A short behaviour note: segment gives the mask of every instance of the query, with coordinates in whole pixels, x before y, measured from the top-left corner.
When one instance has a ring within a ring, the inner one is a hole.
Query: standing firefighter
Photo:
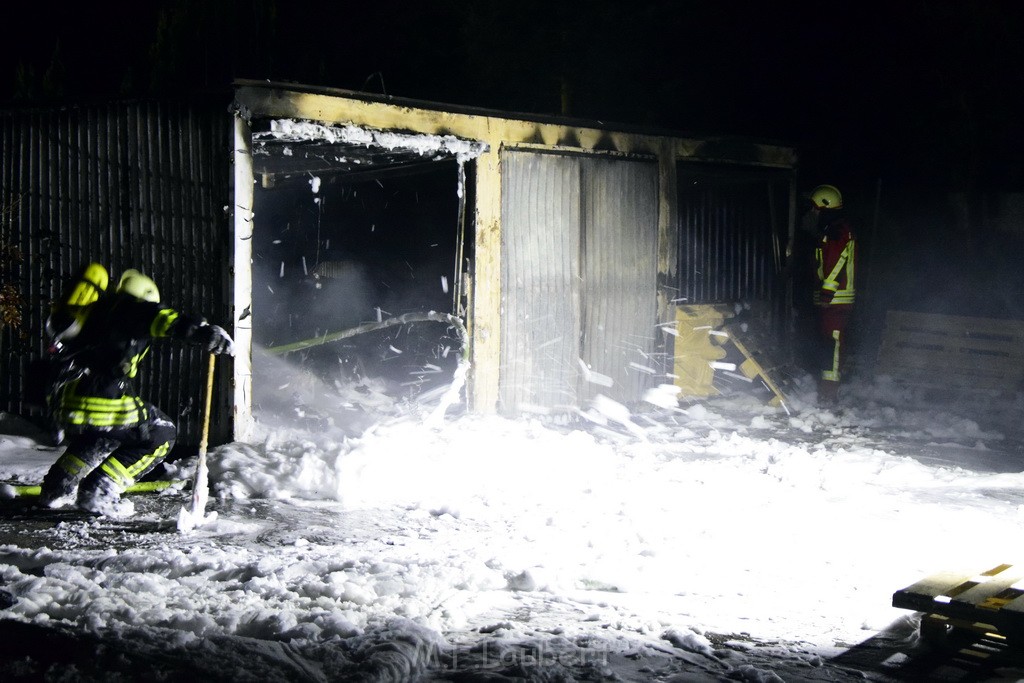
[[[118,513],[121,493],[165,458],[173,446],[177,427],[164,413],[138,396],[131,383],[154,338],[171,338],[199,345],[214,354],[233,354],[233,342],[225,330],[198,317],[188,316],[160,303],[159,289],[150,278],[135,270],[126,270],[113,293],[107,292],[108,275],[104,267],[94,263],[83,267],[72,281],[69,290],[51,314],[46,326],[59,370],[54,375],[59,383],[51,397],[53,417],[69,437],[68,447],[43,478],[40,503],[53,508],[70,502],[77,489],[77,507],[98,514]]]
[[[851,226],[844,213],[841,193],[835,186],[821,185],[813,190],[811,199],[817,211],[818,240],[815,250],[815,258],[817,287],[814,292],[814,300],[818,313],[818,326],[822,347],[821,373],[818,384],[819,402],[831,403],[836,400],[847,348],[846,329],[849,323],[855,297],[855,269],[857,257],[856,243]]]

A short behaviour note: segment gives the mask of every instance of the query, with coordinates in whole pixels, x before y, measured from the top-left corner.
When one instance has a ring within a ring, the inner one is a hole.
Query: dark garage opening
[[[348,390],[382,392],[396,401],[426,400],[449,384],[460,357],[463,341],[455,328],[437,321],[419,321],[386,327],[321,344],[324,336],[401,316],[430,312],[459,314],[464,305],[458,295],[461,277],[471,256],[464,245],[471,244],[464,221],[465,169],[455,157],[424,160],[414,153],[408,157],[371,148],[338,154],[329,144],[271,142],[254,144],[254,200],[253,263],[254,415],[258,422],[274,423],[298,417],[306,421],[336,418]],[[281,355],[282,347],[306,341],[314,345]]]

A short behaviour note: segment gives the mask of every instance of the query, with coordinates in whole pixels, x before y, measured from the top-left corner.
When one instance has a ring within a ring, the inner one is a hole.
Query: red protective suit
[[[823,227],[815,252],[818,287],[813,295],[818,312],[819,330],[822,346],[822,369],[819,381],[819,399],[825,403],[836,399],[846,352],[846,333],[855,297],[855,270],[857,258],[857,246],[850,223],[838,215],[830,219],[830,211],[823,209],[821,219]]]

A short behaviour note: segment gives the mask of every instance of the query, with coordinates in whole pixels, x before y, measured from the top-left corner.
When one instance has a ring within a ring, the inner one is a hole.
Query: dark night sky
[[[791,143],[800,150],[805,174],[866,183],[883,176],[907,185],[936,189],[1021,189],[1024,140],[1020,123],[1024,107],[1024,4],[1014,0],[901,0],[818,3],[715,0],[597,0],[560,3],[555,0],[438,0],[422,3],[380,0],[376,2],[253,0],[149,0],[126,10],[121,2],[36,3],[0,28],[0,102],[20,104],[74,101],[114,95],[164,95],[226,89],[232,78],[264,78],[386,93],[397,96],[518,111],[560,113],[562,84],[568,84],[572,116],[668,128],[684,132],[749,136]]]

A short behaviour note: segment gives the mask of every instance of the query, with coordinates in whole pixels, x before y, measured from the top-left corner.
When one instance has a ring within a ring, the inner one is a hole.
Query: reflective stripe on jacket
[[[855,272],[857,249],[855,240],[847,224],[843,221],[835,225],[830,225],[821,239],[815,251],[819,289],[815,292],[814,297],[816,305],[849,305],[854,303],[855,295]]]

